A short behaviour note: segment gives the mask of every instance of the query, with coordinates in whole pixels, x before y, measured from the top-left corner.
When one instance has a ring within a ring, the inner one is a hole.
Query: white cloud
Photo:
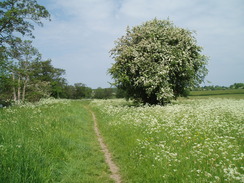
[[[53,21],[45,24],[44,28],[38,28],[36,31],[36,37],[35,44],[45,56],[53,59],[55,65],[66,69],[68,80],[72,83],[81,81],[91,87],[110,86],[106,82],[110,80],[106,73],[112,62],[108,52],[113,46],[113,42],[124,34],[127,25],[134,26],[156,17],[159,19],[165,19],[169,17],[176,25],[184,28],[188,28],[197,32],[196,36],[199,43],[205,49],[204,53],[211,57],[209,68],[210,69],[209,80],[213,80],[217,84],[223,84],[228,85],[237,80],[241,73],[240,68],[244,69],[242,49],[244,46],[244,22],[242,17],[244,17],[244,2],[241,0],[225,1],[221,0],[194,0],[125,0],[44,0],[43,2],[52,14]],[[233,66],[232,70],[228,73],[229,66]],[[218,64],[222,64],[219,70]],[[233,73],[236,69],[235,76]],[[223,81],[228,79],[228,82]]]

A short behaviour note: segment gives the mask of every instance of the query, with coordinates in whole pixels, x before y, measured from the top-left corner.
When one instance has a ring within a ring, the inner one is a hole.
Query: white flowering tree
[[[127,97],[144,103],[155,104],[159,104],[163,105],[180,96],[186,96],[188,89],[201,83],[207,73],[206,65],[207,63],[207,57],[201,54],[202,47],[198,46],[192,31],[177,27],[173,23],[168,20],[160,20],[154,19],[143,24],[132,28],[127,28],[126,35],[118,39],[115,43],[115,47],[110,51],[111,55],[115,62],[109,70],[109,72],[115,81],[115,85],[126,92]]]

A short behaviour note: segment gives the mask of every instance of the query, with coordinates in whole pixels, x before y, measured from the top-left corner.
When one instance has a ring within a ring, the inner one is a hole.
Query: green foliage
[[[91,98],[92,96],[92,90],[91,88],[86,86],[85,84],[81,83],[76,83],[73,85],[68,85],[64,87],[64,92],[63,90],[62,96],[63,98],[74,99]]]
[[[66,81],[63,77],[65,70],[56,68],[52,65],[51,60],[42,61],[38,53],[37,57],[33,57],[33,60],[24,60],[21,59],[13,65],[8,64],[8,66],[6,69],[5,74],[0,77],[1,84],[0,87],[0,100],[6,101],[10,100],[25,101],[32,101],[32,102],[40,100],[42,98],[46,98],[51,96],[57,98],[62,97],[66,85]],[[27,57],[30,59],[30,51],[28,55],[20,54],[20,57]],[[15,100],[14,94],[17,98]]]
[[[196,40],[193,36],[191,31],[174,26],[173,23],[168,20],[160,20],[154,19],[143,24],[132,28],[133,29],[128,28],[126,35],[117,40],[115,46],[111,51],[111,56],[114,58],[115,62],[109,71],[116,83],[114,83],[117,87],[126,91],[128,97],[145,103],[156,104],[164,104],[169,102],[173,99],[186,94],[188,89],[201,83],[207,73],[206,65],[207,63],[207,57],[201,54],[202,48],[196,44]]]
[[[92,91],[93,90],[85,85],[86,84],[80,83],[75,83],[74,85],[75,89],[75,93],[74,97],[77,99],[86,98],[91,98]]]
[[[57,98],[62,97],[62,93],[64,92],[64,88],[66,85],[66,81],[64,77],[62,76],[65,74],[65,70],[64,69],[56,68],[52,65],[51,60],[49,59],[50,60],[33,62],[32,66],[33,70],[32,74],[30,79],[34,82],[34,85],[37,85],[38,83],[43,84],[49,83],[50,87],[50,88],[49,92],[51,96]]]
[[[244,89],[244,83],[234,83],[234,84],[230,86],[230,88],[237,89]]]
[[[7,44],[11,45],[15,44],[16,36],[16,35],[20,34],[23,36],[27,36],[34,37],[31,31],[35,29],[33,23],[42,26],[41,18],[42,19],[47,19],[51,18],[49,13],[44,6],[39,5],[36,0],[5,0],[0,2],[0,46],[3,46]]]
[[[123,90],[119,88],[116,88],[116,98],[126,98],[126,92]]]
[[[2,47],[0,47],[0,102],[1,100],[0,105],[4,99],[9,98],[11,98],[8,96],[12,95],[8,92],[12,89],[9,88],[11,80],[9,78],[9,74],[10,74],[8,69],[8,63],[7,59],[6,48]]]
[[[36,48],[32,46],[32,41],[23,41],[19,39],[17,43],[17,40],[14,45],[7,49],[8,60],[1,68],[5,70],[0,79],[2,86],[0,86],[1,93],[0,96],[3,100],[13,100],[18,103],[26,101],[37,101],[41,98],[45,98],[51,96],[55,97],[59,97],[59,95],[62,91],[65,80],[62,76],[65,74],[65,70],[53,67],[50,60],[42,61],[41,55]]]
[[[235,89],[244,89],[244,83],[235,83],[229,86],[230,87],[226,86],[212,85],[205,86],[201,86],[200,88],[200,86],[195,88],[192,88],[192,91],[199,91],[214,90],[220,90]]]
[[[32,64],[34,62],[39,62],[41,58],[41,55],[36,48],[32,46],[32,41],[26,41],[28,40],[23,41],[19,39],[19,40],[14,43],[16,44],[9,49],[8,50],[9,58],[12,62],[9,63],[9,67],[8,68],[12,78],[12,83],[11,83],[13,95],[14,95],[14,101],[20,102],[25,100],[26,93],[26,89],[27,89],[30,82],[30,78],[33,71]]]
[[[212,85],[208,86],[204,86],[200,87],[200,86],[190,89],[193,91],[197,91],[212,90],[223,90],[231,88],[230,87],[215,85]]]
[[[50,19],[50,15],[44,6],[39,5],[36,0],[4,0],[0,2],[0,99],[8,103],[11,99],[18,102],[25,101],[26,97],[26,92],[28,91],[32,93],[32,99],[36,100],[36,99],[47,95],[47,83],[40,80],[33,82],[30,78],[33,73],[33,67],[32,62],[37,61],[35,62],[40,62],[40,55],[37,49],[32,46],[30,41],[22,41],[22,37],[26,36],[34,38],[32,33],[35,24],[42,26],[42,19]],[[44,87],[44,90],[39,90]]]
[[[98,99],[106,99],[113,98],[115,95],[116,89],[114,88],[102,88],[100,87],[94,90],[94,94],[93,98]]]

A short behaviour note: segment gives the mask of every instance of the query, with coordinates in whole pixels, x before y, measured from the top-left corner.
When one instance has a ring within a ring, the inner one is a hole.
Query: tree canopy
[[[159,20],[155,19],[146,22],[141,25],[130,28],[128,27],[125,35],[118,39],[115,43],[115,47],[110,51],[111,55],[115,62],[109,70],[109,72],[115,81],[114,85],[126,92],[127,97],[144,103],[155,104],[161,104],[163,105],[180,96],[186,95],[189,88],[197,85],[201,83],[207,73],[206,65],[207,63],[207,57],[201,54],[202,47],[198,46],[192,31],[177,27],[170,20]]]
[[[65,70],[53,67],[50,60],[43,61],[40,54],[37,49],[32,46],[30,41],[22,41],[24,42],[15,43],[16,47],[9,50],[9,61],[4,68],[2,64],[1,69],[4,73],[0,74],[0,101],[12,100],[17,103],[25,102],[25,100],[30,101],[38,101],[40,98],[53,96],[58,98],[63,91],[66,84],[66,80],[63,77]]]
[[[44,18],[47,19],[51,18],[49,13],[44,6],[39,5],[36,0],[6,0],[1,2],[0,3],[0,45],[1,47],[7,44],[11,45],[15,43],[15,39],[17,38],[19,34],[22,36],[27,36],[34,37],[32,33],[32,31],[34,28],[34,24],[36,24],[40,26],[42,26],[42,21],[40,21]]]
[[[16,102],[24,101],[27,97],[29,100],[31,92],[33,95],[38,88],[38,93],[40,97],[48,95],[49,91],[49,86],[50,84],[39,79],[39,81],[33,80],[34,68],[34,63],[42,63],[41,59],[41,55],[36,48],[32,47],[32,42],[27,40],[23,41],[25,35],[26,37],[34,38],[32,32],[34,29],[34,25],[42,26],[42,19],[50,19],[50,15],[44,6],[39,5],[36,0],[2,0],[0,3],[0,101],[8,101],[12,100]],[[37,98],[37,92],[35,98]]]

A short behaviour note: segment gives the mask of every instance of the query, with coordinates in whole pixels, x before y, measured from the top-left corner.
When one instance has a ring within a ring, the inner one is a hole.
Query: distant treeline
[[[192,89],[192,91],[199,91],[214,90],[219,90],[234,89],[244,89],[244,83],[235,83],[231,85],[229,86],[230,87],[226,86],[213,85],[207,86],[197,87]]]
[[[120,90],[116,88],[102,88],[100,87],[96,89],[93,89],[89,87],[82,83],[77,83],[73,85],[67,85],[63,87],[62,91],[60,91],[59,96],[60,98],[75,99],[105,99],[118,98],[122,98],[125,96],[123,92],[123,91]]]
[[[120,98],[124,98],[126,97],[125,92],[117,88],[102,88],[100,87],[96,89],[91,89],[93,88],[88,87],[84,84],[80,83],[77,83],[73,85],[67,85],[65,86],[60,94],[60,98],[77,99],[87,98],[96,99],[101,99]],[[244,83],[234,83],[228,87],[226,86],[220,86],[216,85],[199,87],[193,89],[193,91],[199,91],[218,90],[237,89],[244,89]]]

